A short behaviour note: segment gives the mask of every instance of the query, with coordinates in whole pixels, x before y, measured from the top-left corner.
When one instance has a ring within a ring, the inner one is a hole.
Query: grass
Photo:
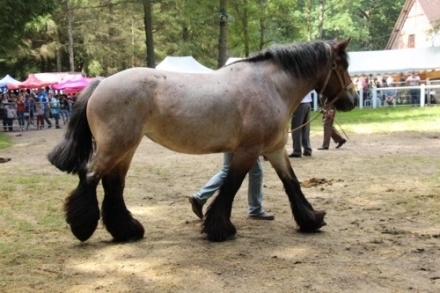
[[[3,149],[11,146],[12,144],[9,137],[4,133],[0,133],[0,149]]]
[[[386,133],[398,131],[435,132],[440,130],[440,107],[427,107],[423,108],[415,107],[400,108],[384,107],[376,109],[358,109],[348,112],[338,112],[336,116],[336,122],[345,130],[356,133]],[[322,131],[322,126],[321,115],[312,122],[311,127],[312,131]],[[311,117],[315,117],[315,112],[312,112]]]

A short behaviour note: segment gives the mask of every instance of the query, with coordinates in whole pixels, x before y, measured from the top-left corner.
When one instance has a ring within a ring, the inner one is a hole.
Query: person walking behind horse
[[[329,148],[330,143],[330,139],[334,139],[332,140],[337,144],[336,148],[339,148],[347,142],[336,129],[333,125],[335,117],[336,112],[335,108],[332,106],[328,109],[326,109],[322,111],[323,115],[322,119],[323,121],[324,137],[323,135],[323,143],[321,147],[317,149],[320,150],[328,150]]]
[[[312,150],[310,142],[310,122],[309,124],[311,107],[312,97],[312,91],[305,96],[298,107],[293,114],[291,123],[292,127],[292,130],[291,134],[293,142],[293,152],[288,157],[299,158],[302,156],[301,146],[304,149],[303,154],[305,156],[312,156]]]
[[[249,179],[248,194],[248,215],[250,219],[265,220],[274,220],[274,215],[266,213],[262,205],[263,195],[262,188],[263,170],[261,161],[259,158],[249,171],[248,175]],[[234,154],[232,153],[224,153],[224,161],[222,169],[216,174],[196,193],[188,198],[192,206],[192,210],[198,218],[203,219],[203,207],[209,198],[213,196],[216,191],[220,188],[225,180],[231,165]]]
[[[60,129],[61,127],[59,126],[60,112],[60,102],[58,99],[57,95],[56,95],[52,97],[50,104],[50,108],[52,115],[55,120],[56,129]]]

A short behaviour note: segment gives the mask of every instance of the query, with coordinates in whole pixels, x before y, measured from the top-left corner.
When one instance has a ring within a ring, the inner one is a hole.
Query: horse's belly
[[[171,150],[182,153],[191,154],[205,154],[223,152],[231,151],[233,146],[230,143],[229,139],[215,135],[199,134],[193,131],[191,132],[178,132],[163,134],[165,133],[150,132],[145,134],[149,139]]]

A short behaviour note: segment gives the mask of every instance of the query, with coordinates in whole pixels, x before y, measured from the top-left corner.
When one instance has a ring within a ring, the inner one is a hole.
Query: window
[[[415,36],[416,35],[412,34],[408,36],[408,48],[415,48]]]

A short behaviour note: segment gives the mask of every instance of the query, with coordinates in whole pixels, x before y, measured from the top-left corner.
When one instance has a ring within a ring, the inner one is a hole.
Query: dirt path
[[[268,162],[264,162],[264,207],[277,216],[274,222],[247,220],[247,178],[235,199],[232,220],[238,231],[236,240],[223,243],[210,243],[200,232],[201,223],[192,212],[186,197],[199,189],[221,167],[222,155],[191,156],[171,152],[145,139],[136,154],[126,183],[126,203],[133,214],[146,228],[146,237],[137,243],[113,244],[110,236],[101,225],[89,241],[83,244],[76,240],[64,223],[61,207],[65,196],[76,184],[76,178],[57,171],[45,159],[45,155],[58,140],[63,130],[31,131],[13,139],[16,144],[13,148],[0,151],[0,157],[11,157],[11,161],[0,165],[1,185],[18,181],[0,193],[1,246],[0,292],[440,292],[440,138],[439,134],[401,133],[360,135],[350,134],[350,141],[340,150],[314,151],[312,158],[290,159],[297,176],[303,183],[306,196],[315,208],[327,210],[327,225],[317,234],[302,234],[297,232],[282,185]],[[30,174],[52,181],[45,196],[19,191],[25,183],[17,180],[17,175],[25,178]],[[33,218],[47,208],[55,208],[55,224],[49,229]],[[319,146],[322,133],[312,134],[313,150]],[[22,229],[17,219],[27,220],[28,226]],[[287,149],[291,150],[290,140]]]

